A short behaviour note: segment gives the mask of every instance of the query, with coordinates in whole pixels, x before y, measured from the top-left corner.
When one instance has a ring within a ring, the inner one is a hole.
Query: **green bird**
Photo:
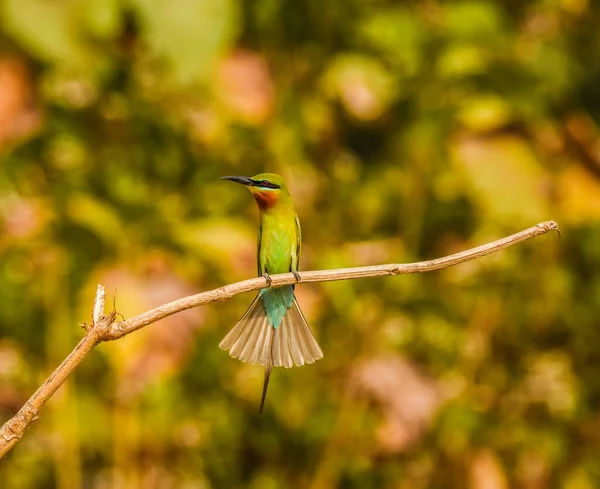
[[[262,414],[272,367],[289,367],[310,364],[323,357],[322,351],[311,331],[300,309],[294,293],[294,285],[261,289],[243,316],[219,344],[220,348],[228,350],[231,357],[253,364],[265,365],[265,373],[260,410]],[[271,282],[269,274],[293,272],[299,282],[298,268],[301,251],[301,228],[289,191],[282,177],[272,173],[263,173],[253,177],[227,176],[221,178],[245,185],[256,199],[260,213],[260,226],[258,238],[258,275],[265,277],[269,286]]]

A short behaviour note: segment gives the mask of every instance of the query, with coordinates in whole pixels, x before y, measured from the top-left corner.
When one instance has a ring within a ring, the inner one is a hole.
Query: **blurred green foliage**
[[[177,315],[117,342],[100,346],[45,408],[40,419],[0,465],[0,487],[8,489],[51,488],[359,488],[586,489],[600,486],[600,151],[600,6],[588,0],[393,2],[389,0],[251,0],[1,0],[0,13],[0,415],[10,418],[83,335],[78,323],[89,320],[96,282],[105,285],[126,318],[175,298],[253,276],[255,272],[256,208],[247,192],[217,179],[222,174],[284,173],[294,195],[304,232],[302,270],[421,260],[463,250],[551,218],[559,222],[564,237],[546,236],[489,257],[431,274],[298,286],[298,298],[326,356],[312,366],[274,372],[264,416],[257,413],[263,371],[228,358],[216,345],[249,304],[250,295]]]

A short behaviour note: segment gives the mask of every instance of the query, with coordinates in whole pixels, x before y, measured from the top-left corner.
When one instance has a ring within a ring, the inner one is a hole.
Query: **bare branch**
[[[98,286],[93,311],[93,324],[88,328],[85,336],[69,355],[31,397],[15,416],[5,423],[0,430],[0,459],[20,440],[31,423],[36,420],[42,407],[86,356],[98,343],[117,339],[171,315],[191,308],[215,302],[223,302],[239,294],[267,287],[267,280],[263,277],[258,277],[183,298],[163,305],[127,320],[115,321],[117,315],[116,311],[112,311],[107,317],[103,317],[104,287]],[[559,232],[557,224],[553,221],[547,221],[502,239],[465,251],[437,259],[407,264],[390,264],[331,270],[308,271],[299,273],[301,282],[321,282],[427,272],[451,266],[496,252],[526,240],[555,230]],[[297,279],[293,273],[270,275],[272,281],[271,286],[278,286],[297,283]]]

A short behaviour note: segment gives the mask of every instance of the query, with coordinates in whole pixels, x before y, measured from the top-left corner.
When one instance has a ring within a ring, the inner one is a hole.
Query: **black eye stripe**
[[[280,189],[280,186],[270,182],[266,180],[256,181],[257,180],[252,180],[253,186],[272,189]]]

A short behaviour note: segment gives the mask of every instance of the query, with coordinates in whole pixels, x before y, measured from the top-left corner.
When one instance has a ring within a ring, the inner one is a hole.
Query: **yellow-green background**
[[[173,299],[255,275],[256,207],[246,189],[217,178],[271,171],[284,174],[290,185],[304,231],[303,270],[423,260],[456,252],[554,218],[563,230],[459,267],[428,274],[297,286],[299,301],[326,354],[316,365],[274,372],[264,415],[257,415],[263,369],[233,360],[216,346],[251,301],[251,294],[177,315],[94,351],[44,409],[39,420],[0,465],[2,489],[349,488],[593,489],[600,486],[600,9],[592,0],[479,1],[287,0],[1,0],[0,13],[0,422],[7,421],[84,334],[78,323],[90,320],[95,285],[100,281],[126,318]]]

